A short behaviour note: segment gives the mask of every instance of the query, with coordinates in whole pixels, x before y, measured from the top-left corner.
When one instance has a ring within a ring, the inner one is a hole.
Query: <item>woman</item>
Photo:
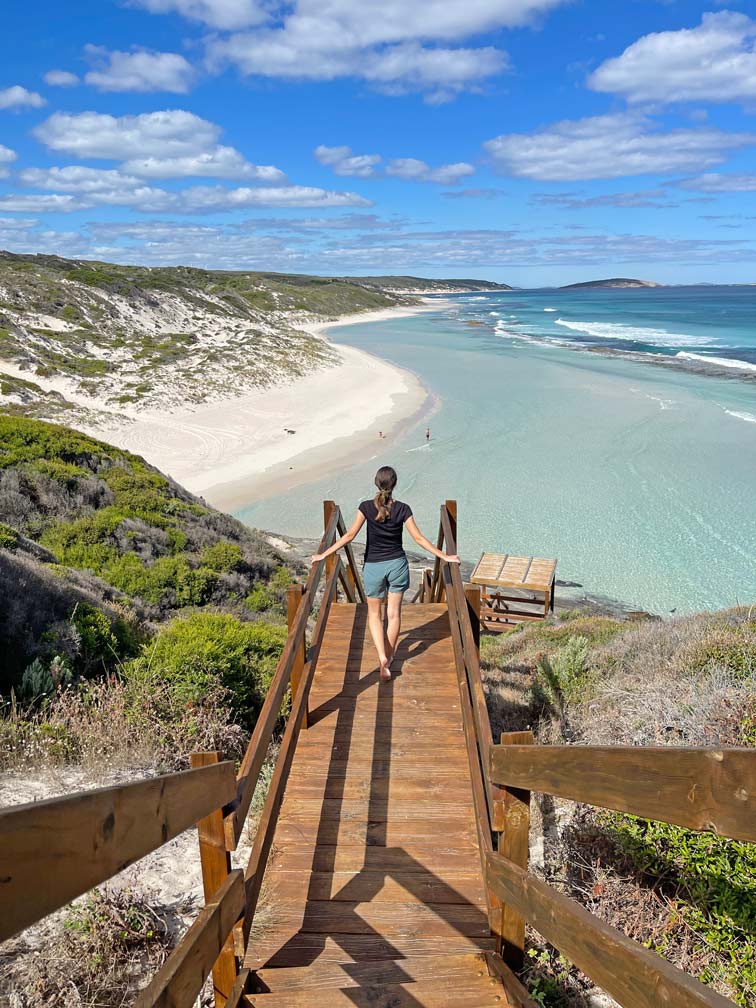
[[[415,522],[409,505],[394,499],[393,492],[397,482],[397,475],[393,467],[385,466],[379,469],[375,477],[377,492],[373,500],[366,500],[360,504],[357,516],[349,530],[326,551],[312,556],[311,563],[316,563],[331,555],[353,540],[367,521],[367,542],[363,575],[364,587],[368,602],[368,625],[380,661],[380,679],[385,682],[391,679],[390,663],[395,653],[401,626],[401,607],[404,593],[409,586],[409,566],[402,542],[404,526],[416,543],[441,560],[452,563],[459,563],[459,557],[441,552],[420,532]],[[387,596],[387,625],[385,638],[381,608]]]

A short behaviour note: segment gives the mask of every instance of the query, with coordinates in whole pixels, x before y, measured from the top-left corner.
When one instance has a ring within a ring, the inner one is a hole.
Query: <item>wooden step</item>
[[[380,960],[355,963],[318,962],[308,967],[265,969],[258,973],[254,981],[260,992],[273,992],[335,988],[371,987],[453,977],[485,978],[487,974],[485,955],[477,954],[453,956],[431,956],[400,960]]]
[[[393,903],[412,902],[484,906],[485,893],[479,873],[451,873],[442,878],[438,874],[421,870],[395,871],[389,875],[380,871],[332,872],[291,871],[284,868],[266,872],[266,890],[272,903],[277,905],[305,895],[308,900],[345,902],[355,904],[370,901],[377,903]]]
[[[390,938],[372,934],[319,934],[283,932],[250,937],[244,967],[254,970],[265,968],[291,967],[318,962],[362,962],[370,960],[391,960],[430,956],[446,956],[465,955],[482,951],[495,951],[495,939],[488,937],[457,935],[430,936],[426,937],[395,935]]]
[[[431,981],[402,984],[390,984],[373,987],[330,988],[327,992],[321,988],[311,991],[300,989],[288,990],[278,993],[244,995],[244,1003],[249,1008],[321,1008],[327,1002],[329,1008],[450,1008],[500,1008],[507,1003],[505,994],[498,980],[491,978],[448,976]]]
[[[368,819],[355,820],[344,822],[338,819],[321,819],[319,815],[307,818],[299,814],[290,815],[283,809],[275,833],[275,844],[277,848],[298,845],[311,848],[317,844],[322,847],[341,846],[417,848],[424,843],[428,848],[437,845],[439,836],[443,837],[445,846],[476,847],[477,837],[476,827],[473,819],[461,820],[457,817],[449,820],[434,820],[430,823],[420,820],[404,820],[399,823]]]

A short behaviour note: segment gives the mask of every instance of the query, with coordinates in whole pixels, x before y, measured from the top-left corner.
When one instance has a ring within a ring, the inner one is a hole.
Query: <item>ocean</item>
[[[665,615],[756,602],[756,379],[756,304],[756,286],[645,289],[516,291],[443,297],[434,311],[411,317],[334,329],[330,338],[364,349],[416,373],[439,403],[430,419],[431,441],[425,444],[423,420],[361,462],[285,496],[259,501],[236,513],[248,524],[297,536],[316,536],[321,528],[321,499],[335,498],[348,516],[370,492],[377,465],[393,464],[401,479],[396,494],[411,503],[422,531],[435,538],[440,501],[456,497],[459,505],[459,549],[464,559],[475,560],[482,550],[558,558],[557,578],[575,586],[562,592],[608,597]]]

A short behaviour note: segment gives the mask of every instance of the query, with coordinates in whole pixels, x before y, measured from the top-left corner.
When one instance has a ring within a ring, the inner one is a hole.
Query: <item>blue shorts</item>
[[[408,562],[406,556],[389,560],[365,563],[363,570],[363,580],[366,595],[371,598],[383,598],[387,591],[391,593],[400,593],[405,591],[409,588],[410,578]]]

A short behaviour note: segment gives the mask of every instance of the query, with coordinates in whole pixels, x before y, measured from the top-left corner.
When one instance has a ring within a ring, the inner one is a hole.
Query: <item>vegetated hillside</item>
[[[211,271],[184,267],[150,268],[0,252],[0,407],[8,412],[105,429],[123,425],[145,409],[168,410],[223,398],[282,381],[337,362],[337,356],[324,341],[305,331],[306,323],[358,312],[415,303],[407,288],[475,289],[475,281],[427,281],[414,278],[334,278],[289,274]],[[481,282],[479,290],[497,286]]]
[[[660,621],[630,622],[567,610],[558,619],[482,640],[482,667],[494,732],[532,727],[539,742],[547,744],[744,747],[756,746],[756,606]],[[532,868],[558,889],[589,908],[595,914],[743,1006],[756,1006],[756,845],[543,796],[533,798]],[[604,1002],[590,1000],[590,982],[533,933],[528,980],[532,997],[546,1008],[579,1008]]]
[[[25,702],[52,695],[58,686],[98,679],[128,669],[137,677],[161,672],[174,677],[182,702],[205,702],[205,692],[216,687],[230,690],[229,700],[236,722],[249,727],[285,638],[281,602],[291,572],[265,538],[209,507],[140,459],[68,428],[26,418],[0,415],[0,648],[4,657],[0,671],[0,693],[7,699],[12,688]]]
[[[656,288],[666,286],[658,282],[629,278],[611,278],[565,285],[559,288],[563,290],[599,288]]]
[[[437,292],[444,293],[452,291],[460,293],[479,291],[506,291],[515,289],[508,285],[495,282],[471,279],[431,279],[408,276],[364,276],[366,277],[339,278],[341,282],[349,282],[356,283],[361,286],[394,293]]]

